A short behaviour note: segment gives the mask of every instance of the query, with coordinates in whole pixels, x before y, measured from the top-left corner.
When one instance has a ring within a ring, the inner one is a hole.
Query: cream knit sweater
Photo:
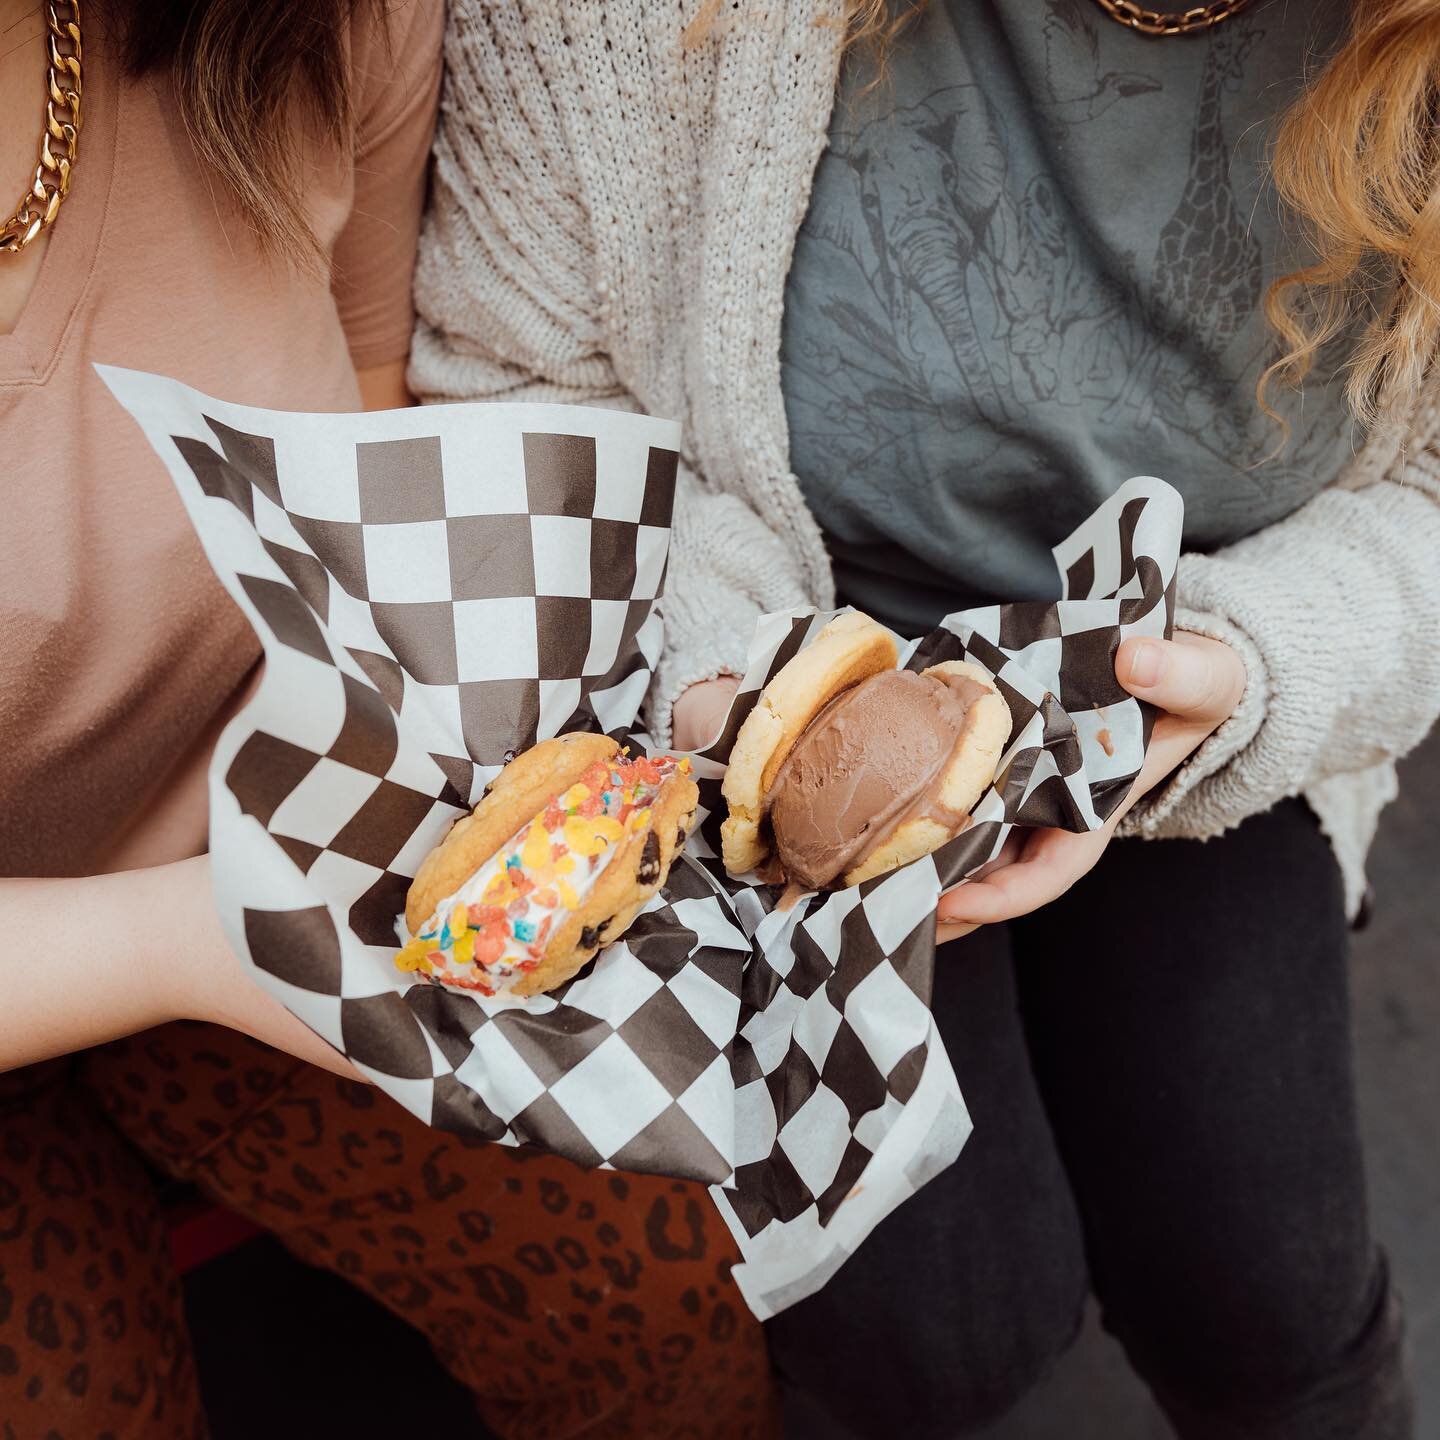
[[[666,599],[667,648],[652,695],[651,732],[667,741],[671,701],[690,683],[742,666],[756,615],[798,604],[832,605],[834,588],[820,532],[790,471],[779,359],[785,279],[836,93],[840,55],[834,0],[737,0],[703,45],[681,43],[698,0],[452,0],[431,202],[415,285],[420,318],[411,367],[411,385],[423,399],[529,398],[633,406],[682,420],[686,447]],[[1228,641],[1244,657],[1250,680],[1239,710],[1126,824],[1143,836],[1213,836],[1290,795],[1305,794],[1335,845],[1353,909],[1363,889],[1363,864],[1380,808],[1395,794],[1393,760],[1419,742],[1440,711],[1440,455],[1427,443],[1440,425],[1440,405],[1430,396],[1408,424],[1374,437],[1338,482],[1281,523],[1214,555],[1184,557],[1177,586],[1181,625]]]

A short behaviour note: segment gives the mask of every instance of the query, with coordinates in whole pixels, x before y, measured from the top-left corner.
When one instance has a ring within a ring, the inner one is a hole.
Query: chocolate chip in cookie
[[[637,872],[637,881],[643,885],[652,885],[658,881],[660,874],[660,847],[658,837],[652,830],[646,838]]]
[[[589,949],[596,948],[600,944],[614,917],[612,917],[601,921],[593,927],[582,927],[579,938],[579,946],[583,949]]]

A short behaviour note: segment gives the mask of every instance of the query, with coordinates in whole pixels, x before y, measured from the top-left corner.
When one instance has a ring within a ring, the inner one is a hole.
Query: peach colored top
[[[206,842],[206,759],[258,662],[259,642],[211,572],[166,470],[92,370],[95,361],[165,373],[229,401],[302,410],[359,409],[355,369],[405,357],[412,328],[410,283],[438,92],[442,0],[387,0],[388,20],[358,25],[352,40],[356,134],[350,155],[314,153],[303,199],[309,221],[333,260],[333,280],[263,257],[192,153],[162,80],[126,81],[103,33],[86,36],[85,123],[70,195],[51,233],[36,282],[13,333],[0,336],[0,875],[82,874],[159,863],[201,852]]]

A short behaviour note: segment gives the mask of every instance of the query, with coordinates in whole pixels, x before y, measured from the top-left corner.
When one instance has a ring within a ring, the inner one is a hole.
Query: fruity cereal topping
[[[539,967],[552,931],[584,903],[624,836],[650,828],[652,807],[663,783],[677,773],[688,773],[691,761],[670,756],[627,758],[623,751],[611,764],[597,762],[516,834],[452,895],[443,900],[396,957],[396,967],[489,996],[509,990],[521,976]]]

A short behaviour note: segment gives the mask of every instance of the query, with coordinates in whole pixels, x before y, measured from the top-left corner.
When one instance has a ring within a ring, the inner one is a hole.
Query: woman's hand
[[[1227,644],[1181,631],[1172,641],[1133,638],[1123,643],[1116,654],[1116,678],[1132,694],[1160,708],[1142,769],[1130,793],[1100,831],[1078,834],[1049,828],[1014,833],[999,857],[981,875],[941,897],[936,941],[953,939],[983,925],[1027,914],[1061,895],[1096,864],[1124,815],[1147,793],[1177,769],[1236,708],[1247,684],[1244,663]]]
[[[353,1079],[363,1078],[341,1055],[259,988],[226,940],[213,904],[208,856],[156,867],[84,879],[21,879],[0,881],[0,1071],[75,1051],[176,1019],[200,1019],[238,1029],[293,1055]]]
[[[674,748],[681,751],[695,751],[714,738],[724,720],[740,682],[740,677],[728,673],[690,686],[675,700],[672,712],[672,732]]]

